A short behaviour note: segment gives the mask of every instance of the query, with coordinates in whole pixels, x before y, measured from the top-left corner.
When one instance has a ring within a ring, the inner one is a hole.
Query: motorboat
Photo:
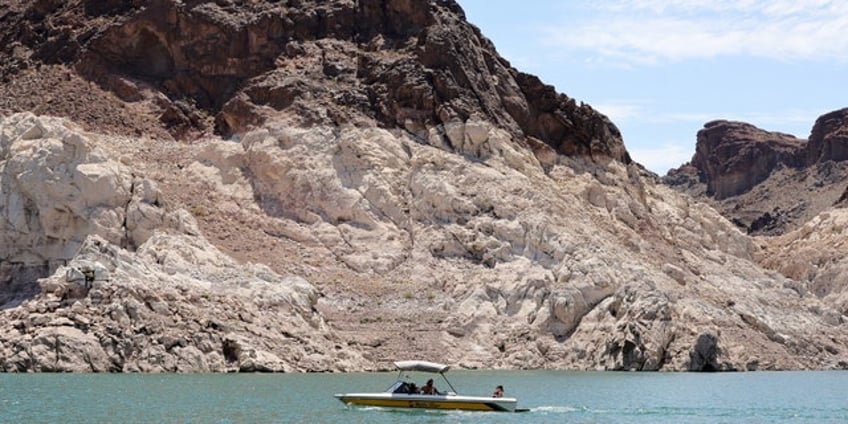
[[[412,360],[393,363],[399,371],[396,381],[383,392],[334,394],[334,396],[347,405],[372,406],[394,408],[411,408],[480,411],[500,411],[513,412],[524,411],[516,409],[517,399],[509,397],[475,396],[459,395],[445,375],[451,366],[427,361]],[[422,394],[406,373],[417,372],[439,374],[451,390],[432,394]]]

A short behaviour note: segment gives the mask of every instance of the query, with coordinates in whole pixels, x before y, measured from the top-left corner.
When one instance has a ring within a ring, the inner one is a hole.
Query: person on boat
[[[435,388],[433,379],[429,379],[424,386],[422,386],[420,390],[421,394],[430,395],[435,395],[439,394],[438,390]]]
[[[503,387],[502,385],[498,385],[495,389],[492,396],[496,398],[500,398],[503,397],[504,393]]]
[[[418,389],[414,382],[402,382],[394,392],[395,393],[414,394],[418,394]]]

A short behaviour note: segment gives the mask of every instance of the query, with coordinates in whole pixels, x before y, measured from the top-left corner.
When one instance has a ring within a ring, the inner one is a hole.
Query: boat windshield
[[[403,381],[399,380],[389,387],[386,391],[390,393],[407,394],[418,394],[418,389],[415,385],[415,383]]]
[[[403,371],[401,371],[396,382],[386,389],[386,392],[393,393],[418,393],[419,387],[417,387],[413,379]],[[439,374],[450,389],[450,390],[438,393],[456,395],[457,392],[451,383],[443,373],[439,373]]]

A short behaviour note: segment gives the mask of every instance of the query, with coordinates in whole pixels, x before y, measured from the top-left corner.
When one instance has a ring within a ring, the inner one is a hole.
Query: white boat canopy
[[[401,371],[413,371],[435,373],[441,374],[449,370],[451,366],[442,364],[425,361],[415,360],[410,360],[408,361],[399,361],[394,363],[397,368]]]

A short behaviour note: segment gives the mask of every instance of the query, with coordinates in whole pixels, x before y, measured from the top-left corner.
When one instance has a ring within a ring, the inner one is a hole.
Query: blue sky
[[[470,21],[495,43],[499,53],[518,69],[536,75],[562,93],[589,104],[609,116],[621,131],[632,158],[660,175],[688,161],[694,152],[697,131],[714,118],[744,121],[770,131],[779,131],[807,139],[817,116],[848,106],[848,0],[807,0],[458,0]]]

